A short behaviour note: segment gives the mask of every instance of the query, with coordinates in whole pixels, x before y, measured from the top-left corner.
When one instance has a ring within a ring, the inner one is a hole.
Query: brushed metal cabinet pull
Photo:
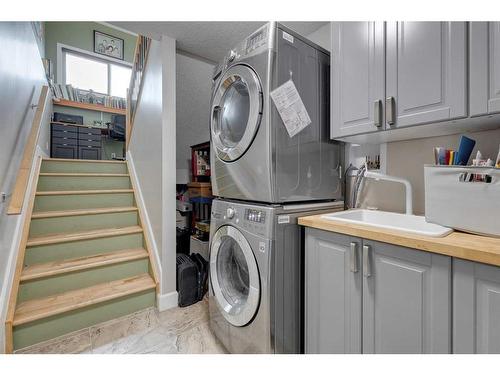
[[[380,100],[375,100],[374,103],[374,125],[377,127],[381,127],[382,125],[382,101]]]
[[[387,124],[392,125],[395,123],[395,98],[392,96],[386,98],[386,104],[385,108],[386,114],[386,120]]]
[[[358,252],[357,249],[357,243],[351,241],[350,246],[350,271],[356,274],[359,270]]]
[[[370,277],[372,273],[371,273],[370,252],[370,246],[368,245],[363,245],[363,273],[364,277]]]

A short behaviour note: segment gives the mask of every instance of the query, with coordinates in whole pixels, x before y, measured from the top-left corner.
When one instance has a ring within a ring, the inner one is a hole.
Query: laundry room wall
[[[209,123],[209,106],[212,87],[211,79],[214,67],[212,63],[199,59],[178,51],[176,57],[176,63],[177,67],[176,76],[176,86],[177,142],[176,160],[177,168],[178,183],[188,183],[186,179],[190,174],[190,146],[195,144],[204,142],[210,140]]]

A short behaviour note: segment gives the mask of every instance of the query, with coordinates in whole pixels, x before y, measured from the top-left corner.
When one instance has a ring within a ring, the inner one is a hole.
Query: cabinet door
[[[496,113],[500,112],[500,22],[470,22],[470,77],[469,81],[470,93],[470,110],[471,116],[475,116]]]
[[[79,148],[79,159],[94,160],[101,160],[101,149],[90,146],[82,146],[80,147]]]
[[[451,349],[451,261],[449,257],[367,240],[363,240],[363,353],[409,353],[413,354],[428,353],[449,353]]]
[[[387,128],[408,126],[425,123],[430,123],[463,117],[467,116],[466,81],[467,74],[466,57],[467,48],[466,41],[466,22],[388,22],[387,27],[387,97],[385,111]],[[392,106],[390,98],[394,98]]]
[[[53,143],[52,145],[51,152],[51,157],[54,158],[77,159],[78,157],[78,148],[76,145],[64,144]]]
[[[493,266],[457,259],[453,259],[453,353],[500,353],[500,267]]]
[[[361,269],[360,254],[361,240],[353,237],[307,228],[306,233],[305,308],[305,353],[330,353],[334,354],[353,353],[361,353],[361,289]]]
[[[331,80],[331,138],[383,130],[382,103],[384,99],[385,75],[384,22],[333,22],[332,27]]]

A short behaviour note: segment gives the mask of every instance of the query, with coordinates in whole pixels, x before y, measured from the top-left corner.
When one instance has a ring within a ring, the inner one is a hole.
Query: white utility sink
[[[454,231],[452,229],[435,224],[426,222],[423,216],[412,215],[389,212],[375,210],[359,209],[353,209],[351,210],[343,211],[330,214],[322,215],[322,218],[343,223],[350,223],[361,224],[373,227],[380,228],[403,231],[409,233],[433,237],[443,237]]]

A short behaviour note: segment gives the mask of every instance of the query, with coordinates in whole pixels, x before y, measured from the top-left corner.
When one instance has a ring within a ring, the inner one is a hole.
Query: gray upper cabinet
[[[353,237],[307,228],[306,235],[305,309],[305,353],[333,353],[337,354],[350,353],[361,353],[361,302],[362,296],[360,256],[361,240]]]
[[[363,353],[451,353],[451,258],[449,257],[367,240],[363,240]]]
[[[383,110],[382,103],[384,99],[385,83],[385,53],[384,22],[332,22],[331,83],[331,137],[333,138],[379,130],[383,130]]]
[[[385,109],[387,129],[441,121],[459,118],[467,116],[467,72],[466,55],[467,51],[466,28],[466,22],[388,22],[386,28],[387,57],[386,80],[386,101]]]
[[[479,353],[483,354],[490,353],[500,354],[500,268],[493,266],[458,259],[454,259],[453,292],[453,353]]]
[[[496,113],[500,113],[500,22],[470,22],[470,80],[469,82],[471,95],[470,98],[470,112],[471,116],[476,116]]]

